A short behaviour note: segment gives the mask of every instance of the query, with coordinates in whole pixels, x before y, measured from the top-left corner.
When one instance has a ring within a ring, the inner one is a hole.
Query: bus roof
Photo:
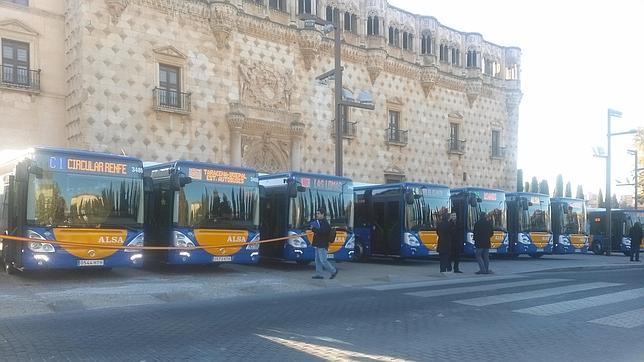
[[[60,148],[48,147],[36,147],[32,150],[36,153],[43,152],[52,152],[91,157],[117,158],[123,160],[137,161],[141,161],[140,159],[133,157],[104,152],[99,152],[83,150],[73,149]]]
[[[293,171],[288,171],[279,173],[263,175],[258,178],[261,180],[265,180],[281,178],[296,177],[305,177],[331,179],[353,182],[352,179],[345,177],[322,174]]]
[[[579,201],[584,202],[587,200],[582,199],[567,197],[551,197],[551,202],[556,202],[575,201]]]
[[[153,164],[150,162],[145,162],[143,167],[147,170],[155,170],[169,168],[182,167],[180,166],[189,167],[214,167],[232,171],[236,171],[248,173],[258,173],[254,169],[221,164],[201,162],[197,161],[175,160],[177,161],[173,161],[164,163]]]
[[[540,193],[528,192],[509,192],[511,193],[506,193],[506,196],[531,196],[544,197],[548,197],[549,199],[549,195]]]
[[[468,192],[478,191],[491,192],[498,192],[505,193],[505,191],[503,190],[490,188],[478,187],[462,187],[464,188],[459,188],[451,189],[451,193]]]
[[[445,185],[439,184],[426,183],[406,182],[400,183],[380,184],[370,185],[354,186],[354,190],[380,189],[394,188],[405,187],[419,187],[438,188],[442,188],[449,189],[449,187]]]

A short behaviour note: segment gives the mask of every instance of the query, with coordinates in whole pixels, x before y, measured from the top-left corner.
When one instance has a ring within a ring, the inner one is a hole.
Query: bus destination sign
[[[188,169],[188,176],[195,180],[200,180],[210,182],[233,184],[245,184],[248,180],[248,174],[241,172],[217,169],[201,168],[192,168],[192,167]]]
[[[63,156],[45,155],[41,159],[41,164],[45,164],[45,168],[52,171],[62,171],[78,173],[87,173],[107,175],[126,176],[137,176],[142,175],[143,169],[140,163],[106,159],[94,159],[86,157],[74,155]]]

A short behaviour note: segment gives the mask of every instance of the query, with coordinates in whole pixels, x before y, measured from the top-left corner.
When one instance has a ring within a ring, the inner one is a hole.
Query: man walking
[[[439,253],[440,263],[440,272],[443,273],[447,271],[451,271],[452,269],[450,261],[450,254],[451,252],[456,230],[454,224],[449,221],[449,214],[445,213],[441,216],[441,220],[437,226],[438,244],[437,248]]]
[[[326,269],[330,274],[329,280],[335,278],[338,272],[338,271],[327,259],[328,248],[331,235],[331,228],[329,223],[326,219],[326,211],[320,208],[316,210],[315,215],[316,220],[311,222],[311,228],[314,234],[312,243],[315,249],[315,260],[316,274],[311,278],[316,279],[324,279],[323,273]]]
[[[629,236],[631,240],[631,246],[630,261],[635,261],[639,262],[641,240],[643,235],[642,225],[638,222],[635,222],[633,226],[629,229]]]
[[[493,235],[493,227],[487,214],[482,213],[479,219],[474,226],[473,235],[475,243],[475,248],[476,258],[479,265],[479,270],[475,274],[489,274],[493,272],[489,268],[489,250],[491,246],[491,238]]]

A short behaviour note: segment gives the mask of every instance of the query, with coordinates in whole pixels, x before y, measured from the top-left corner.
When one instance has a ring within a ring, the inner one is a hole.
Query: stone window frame
[[[377,15],[371,15],[367,17],[367,36],[380,36],[380,24],[381,18]]]
[[[386,140],[387,144],[392,145],[405,146],[408,142],[408,131],[405,127],[406,123],[404,119],[404,105],[401,99],[397,97],[387,101],[386,110],[386,126],[387,126],[386,130],[390,130],[390,115],[392,111],[398,113],[398,124],[397,131],[402,132],[406,132],[406,136],[405,139],[393,140],[390,138],[390,134],[386,133]]]
[[[421,45],[420,49],[421,53],[421,55],[434,55],[435,50],[434,47],[433,41],[434,37],[431,30],[427,29],[422,31],[421,32],[421,40],[420,38]]]
[[[447,149],[449,154],[454,154],[461,155],[465,153],[465,145],[466,141],[463,137],[464,125],[464,118],[462,114],[458,112],[452,112],[447,115],[448,123],[448,128]],[[457,138],[456,140],[453,139],[451,132],[453,123],[458,127]]]
[[[20,42],[29,44],[29,70],[36,70],[40,71],[40,48],[39,44],[40,34],[25,24],[15,19],[9,19],[11,20],[0,21],[0,40],[4,39],[12,41]],[[33,93],[39,93],[41,89],[23,88],[15,88],[11,87],[5,89]],[[1,62],[1,55],[0,57],[0,64]]]
[[[490,159],[501,159],[505,158],[505,152],[506,148],[504,145],[503,139],[504,131],[502,126],[499,122],[495,122],[491,124],[490,131]],[[498,132],[498,149],[496,154],[494,148],[493,142],[494,132]]]
[[[173,46],[165,46],[153,50],[154,62],[154,88],[160,88],[160,66],[165,65],[175,67],[179,69],[179,92],[187,93],[190,94],[190,83],[188,75],[188,59],[185,54]],[[157,108],[158,111],[182,113],[186,113],[185,110],[178,109],[174,110],[170,108]]]

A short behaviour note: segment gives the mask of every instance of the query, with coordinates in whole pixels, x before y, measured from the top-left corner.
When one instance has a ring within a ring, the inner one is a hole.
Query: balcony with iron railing
[[[154,104],[154,108],[159,111],[187,114],[191,113],[191,93],[180,92],[161,88],[154,88],[153,92]]]
[[[342,137],[346,139],[352,139],[356,137],[357,135],[357,122],[351,122],[345,121],[343,122],[342,123]],[[331,130],[331,135],[335,137],[336,130],[335,121],[332,121]]]
[[[0,65],[1,69],[0,78],[0,87],[23,90],[33,92],[40,92],[40,70],[31,70],[26,68],[22,68],[11,65]]]
[[[386,128],[386,142],[389,144],[403,146],[407,145],[408,141],[408,130],[403,130],[395,128]]]
[[[453,138],[449,138],[448,141],[448,153],[455,154],[464,154],[465,148],[465,140],[461,140]]]
[[[491,149],[491,158],[496,159],[501,159],[505,157],[506,150],[505,147],[501,147],[497,146],[497,147],[492,146]]]

